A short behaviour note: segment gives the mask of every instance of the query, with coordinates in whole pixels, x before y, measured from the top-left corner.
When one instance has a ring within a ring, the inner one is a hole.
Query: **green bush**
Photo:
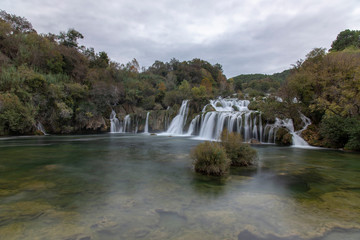
[[[23,104],[16,95],[9,93],[0,94],[0,135],[13,134],[27,134],[32,132],[35,123],[34,116],[34,110],[31,105],[27,104]]]
[[[322,137],[324,137],[326,144],[327,142],[327,147],[342,148],[344,147],[349,150],[353,150],[360,151],[360,120],[353,118],[349,118],[351,117],[345,118],[340,116],[334,115],[330,116],[325,116],[322,120],[320,126],[320,133]]]
[[[226,152],[222,145],[216,142],[203,142],[195,147],[191,152],[191,156],[194,160],[194,165],[195,171],[207,175],[211,175],[220,176],[224,175],[228,173],[231,162],[229,158],[227,157]]]
[[[280,145],[287,146],[292,145],[292,135],[287,129],[283,128],[279,128],[277,132],[276,133],[275,142]]]
[[[226,152],[227,155],[231,161],[231,165],[234,166],[247,166],[254,165],[256,162],[257,158],[257,154],[256,150],[252,148],[247,144],[244,143],[240,134],[232,132],[230,133],[226,130],[224,130],[221,135],[221,144],[224,148]]]

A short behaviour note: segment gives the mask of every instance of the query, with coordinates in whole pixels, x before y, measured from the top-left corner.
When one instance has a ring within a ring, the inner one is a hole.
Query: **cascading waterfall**
[[[282,127],[287,128],[293,137],[293,142],[294,146],[304,146],[308,144],[300,136],[301,132],[312,122],[302,114],[301,117],[304,123],[304,127],[299,131],[295,132],[292,120],[290,119],[283,119],[285,120],[276,119],[275,123],[271,124],[267,124],[263,128],[263,121],[260,112],[249,110],[248,106],[251,102],[247,100],[229,99],[222,99],[220,98],[216,100],[211,100],[209,104],[203,108],[203,114],[197,116],[191,121],[187,135],[192,135],[197,136],[198,139],[213,140],[218,140],[224,128],[226,128],[230,132],[237,132],[241,134],[246,142],[248,142],[253,139],[261,143],[275,143],[276,134],[278,129]],[[216,111],[205,112],[208,106],[209,105]]]
[[[148,120],[150,112],[147,112],[146,120],[144,129],[144,133],[148,133]]]
[[[123,123],[116,117],[116,113],[113,109],[110,115],[110,133],[120,133],[131,132],[131,119],[130,115],[126,115],[124,119]]]
[[[220,98],[215,100],[210,100],[210,103],[203,108],[203,113],[194,117],[190,123],[187,132],[184,131],[189,111],[188,100],[183,101],[177,116],[171,121],[170,125],[166,123],[166,119],[168,120],[169,116],[165,114],[165,127],[170,126],[164,135],[173,135],[194,136],[198,139],[211,140],[219,140],[222,130],[226,129],[230,132],[236,132],[241,134],[245,142],[275,143],[276,135],[279,128],[286,128],[292,136],[293,145],[297,147],[304,147],[309,146],[304,139],[299,136],[311,123],[310,119],[301,114],[301,118],[303,122],[303,127],[300,131],[295,131],[292,119],[280,119],[276,118],[274,123],[267,123],[263,125],[262,115],[259,111],[248,110],[249,100],[227,99]],[[110,116],[111,125],[110,130],[111,133],[118,133],[131,132],[131,120],[130,115],[126,115],[122,123],[116,116],[116,112],[113,110]],[[149,116],[150,112],[147,112],[144,130],[144,134],[149,132]],[[205,111],[210,109],[213,111]],[[137,126],[135,132],[137,132]]]
[[[310,145],[305,141],[305,140],[300,137],[300,134],[311,124],[311,120],[302,114],[301,113],[301,118],[304,124],[304,127],[300,130],[292,134],[293,145],[295,146],[302,147],[306,147]]]
[[[135,135],[138,131],[138,124],[139,122],[137,118],[136,122],[136,126],[134,131]]]
[[[200,115],[198,115],[191,121],[187,134],[185,134],[190,136],[193,135],[197,134],[195,132],[195,130],[199,123]]]
[[[131,132],[131,120],[130,115],[126,115],[124,119],[124,125],[123,132]]]
[[[251,101],[246,100],[230,99],[222,99],[220,98],[216,100],[210,100],[209,104],[215,111],[206,112],[207,106],[203,107],[203,113],[201,116],[200,125],[199,134],[194,134],[196,131],[196,126],[191,135],[198,135],[199,139],[215,140],[219,139],[222,131],[225,127],[230,132],[234,131],[242,134],[244,141],[249,141],[254,138],[258,141],[263,138],[263,132],[262,121],[260,113],[256,111],[252,111],[247,108]]]
[[[168,134],[181,135],[183,134],[183,129],[184,129],[187,118],[188,112],[188,100],[185,100],[183,101],[178,114],[171,122],[169,127],[166,133]]]
[[[110,133],[118,133],[122,132],[122,128],[121,124],[119,120],[116,116],[116,113],[113,109],[110,115]]]
[[[292,119],[283,119],[283,120],[276,118],[276,120],[274,124],[267,124],[264,130],[268,129],[268,143],[273,142],[275,142],[276,134],[277,130],[281,127],[288,129],[289,133],[293,135],[292,136],[293,146],[298,147],[305,147],[310,145],[304,140],[304,139],[300,137],[300,135],[311,123],[310,119],[305,116],[301,113],[301,118],[303,122],[304,126],[301,130],[297,131],[294,130],[294,127]]]

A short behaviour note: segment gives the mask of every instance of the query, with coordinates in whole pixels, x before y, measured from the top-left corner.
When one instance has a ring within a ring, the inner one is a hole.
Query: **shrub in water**
[[[194,165],[195,171],[203,174],[221,176],[227,173],[229,169],[231,162],[229,158],[227,157],[226,152],[222,145],[216,142],[203,142],[195,147],[191,152],[191,156],[194,160]]]
[[[256,162],[257,157],[257,153],[255,149],[251,148],[248,144],[243,143],[242,138],[240,134],[234,132],[230,133],[226,130],[224,130],[221,135],[221,145],[225,148],[227,156],[228,156],[231,161],[231,165],[234,166],[247,166],[254,165]]]
[[[276,134],[275,140],[276,144],[283,145],[283,146],[287,146],[292,145],[292,135],[287,129],[283,128],[279,128]]]

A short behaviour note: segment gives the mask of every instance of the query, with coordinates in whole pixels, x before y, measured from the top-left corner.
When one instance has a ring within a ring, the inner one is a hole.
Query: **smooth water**
[[[258,150],[260,166],[252,168],[233,168],[229,176],[221,179],[194,174],[189,152],[198,142],[185,137],[175,137],[140,135],[105,134],[86,136],[50,136],[9,138],[0,140],[0,239],[74,239],[78,240],[103,239],[210,239],[276,240],[321,239],[327,240],[344,239],[360,239],[360,155],[328,150],[314,150],[271,146],[253,146]]]

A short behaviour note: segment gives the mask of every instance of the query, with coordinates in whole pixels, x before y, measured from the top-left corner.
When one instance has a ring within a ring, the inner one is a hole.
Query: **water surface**
[[[233,168],[230,175],[224,178],[206,177],[193,172],[189,151],[200,142],[189,138],[141,135],[106,134],[102,135],[25,137],[0,139],[0,239],[210,239],[282,240],[313,239],[360,239],[360,155],[329,150],[298,149],[289,147],[255,146],[259,154],[259,167],[247,168]]]

